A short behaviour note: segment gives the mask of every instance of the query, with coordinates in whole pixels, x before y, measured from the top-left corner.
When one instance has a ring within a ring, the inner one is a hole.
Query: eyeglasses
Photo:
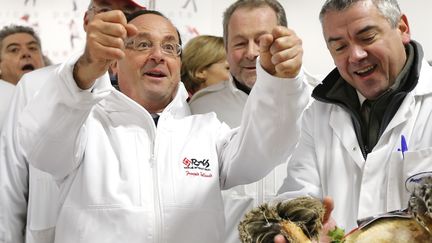
[[[125,48],[130,49],[141,52],[147,52],[154,48],[154,43],[146,38],[138,35],[138,36],[133,37],[126,39],[125,44]],[[176,57],[180,56],[182,52],[182,48],[180,44],[171,42],[163,42],[159,44],[162,51],[162,53],[175,57]]]

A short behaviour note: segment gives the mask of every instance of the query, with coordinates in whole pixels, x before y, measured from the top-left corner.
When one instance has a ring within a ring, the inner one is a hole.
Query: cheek
[[[129,59],[125,58],[123,60],[118,63],[118,78],[121,79],[125,78],[128,79],[133,76],[137,73],[139,69],[136,67],[136,63],[126,61]]]
[[[228,78],[230,73],[229,70],[225,69],[227,68],[221,67],[220,72],[219,72],[221,76],[225,79]]]
[[[9,68],[13,66],[16,66],[20,59],[18,56],[10,55],[4,55],[2,59],[2,66],[8,66]]]
[[[18,71],[19,67],[19,64],[18,59],[9,58],[7,59],[3,59],[1,67],[2,70],[7,70],[15,72]]]
[[[233,50],[229,52],[227,56],[227,60],[231,68],[232,67],[238,65],[238,64],[242,57],[242,50]]]
[[[173,77],[173,81],[176,82],[180,81],[180,74],[181,66],[181,62],[179,58],[175,59],[177,60],[171,60],[167,63],[170,75]]]
[[[333,56],[334,63],[337,68],[338,68],[339,72],[347,72],[348,63],[347,59],[341,56]]]
[[[243,49],[239,49],[239,50],[234,51],[233,55],[233,59],[236,61],[240,61],[243,57],[245,52]]]
[[[42,56],[39,56],[37,59],[38,66],[39,64],[41,68],[42,67],[48,65],[48,63],[45,63],[45,62]]]

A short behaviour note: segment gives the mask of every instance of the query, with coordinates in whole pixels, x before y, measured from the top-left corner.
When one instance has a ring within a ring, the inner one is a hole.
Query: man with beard
[[[40,39],[32,28],[23,26],[10,25],[12,26],[7,26],[0,30],[0,132],[3,122],[3,120],[8,110],[15,86],[21,78],[23,74],[45,66],[41,49],[41,44]]]
[[[20,150],[15,150],[15,142],[16,142],[14,130],[22,112],[31,101],[33,97],[39,93],[46,79],[36,78],[34,72],[24,75],[16,87],[14,97],[10,104],[9,112],[5,119],[4,124],[0,139],[0,242],[14,243],[31,242],[54,242],[55,225],[58,215],[59,203],[59,189],[56,183],[50,175],[31,166]],[[92,0],[89,5],[84,17],[84,29],[86,30],[89,22],[93,20],[96,15],[103,14],[112,10],[121,10],[128,14],[144,8],[143,1],[137,0]],[[52,72],[60,65],[53,65],[40,70],[46,72]]]

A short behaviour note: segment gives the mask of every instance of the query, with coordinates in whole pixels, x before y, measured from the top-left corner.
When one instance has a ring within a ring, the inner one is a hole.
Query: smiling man
[[[302,133],[298,147],[288,164],[288,175],[281,190],[285,192],[281,197],[290,197],[305,194],[320,198],[330,196],[334,201],[333,217],[339,225],[348,231],[357,226],[357,220],[389,211],[406,208],[410,194],[408,182],[410,177],[420,174],[429,175],[432,170],[432,128],[430,116],[432,112],[432,69],[424,59],[421,45],[411,38],[407,17],[400,9],[397,0],[327,0],[321,9],[320,18],[324,37],[336,67],[313,92],[313,96],[316,100],[303,116]],[[330,202],[327,208],[333,208]]]
[[[268,34],[277,28],[286,30],[277,39],[286,49],[285,53],[279,56],[281,60],[288,62],[294,57],[302,61],[303,50],[301,40],[292,29],[287,28],[287,21],[285,11],[282,5],[276,0],[237,0],[225,10],[223,18],[223,33],[224,43],[227,54],[227,58],[231,75],[230,80],[218,84],[201,90],[199,94],[192,98],[189,103],[192,113],[196,114],[200,114],[208,112],[215,112],[220,120],[226,123],[231,127],[237,127],[240,123],[246,101],[251,90],[256,82],[257,74],[256,69],[259,53],[259,38],[264,34]],[[301,70],[301,65],[294,67],[293,74],[288,78],[294,78],[298,75],[299,79],[306,77]]]
[[[224,242],[224,217],[221,190],[260,179],[276,165],[282,163],[296,144],[299,130],[297,120],[310,99],[305,84],[299,79],[281,79],[291,74],[278,68],[278,62],[271,64],[270,48],[279,54],[280,47],[274,43],[272,35],[264,35],[260,41],[263,60],[273,72],[268,74],[259,64],[257,68],[257,81],[245,109],[245,122],[237,129],[230,129],[218,120],[214,114],[191,115],[186,101],[188,94],[180,80],[181,56],[181,40],[177,30],[170,20],[157,11],[141,10],[125,17],[120,11],[110,11],[97,15],[87,24],[87,39],[84,54],[71,58],[51,72],[37,72],[47,80],[39,94],[33,97],[18,121],[15,144],[31,165],[52,175],[60,186],[61,203],[58,218],[54,223],[55,231],[55,242],[68,243],[113,242],[174,242],[183,243],[196,242],[217,243]],[[107,72],[110,67],[118,76],[118,90],[111,86]],[[296,58],[292,63],[296,68],[302,62]],[[285,111],[281,116],[280,109]]]
[[[274,56],[281,63],[280,68],[291,71],[291,74],[283,79],[287,80],[300,79],[305,83],[314,82],[312,77],[305,72],[301,65],[291,65],[298,61],[302,64],[303,49],[301,40],[292,29],[288,28],[286,13],[280,2],[276,0],[238,0],[233,3],[225,10],[223,20],[223,30],[224,42],[231,75],[230,79],[212,86],[207,87],[199,91],[196,95],[192,97],[189,103],[193,114],[200,114],[208,112],[215,112],[219,119],[233,128],[239,126],[242,119],[243,111],[249,95],[257,80],[257,71],[262,62],[259,43],[260,39],[263,35],[270,34],[274,35],[275,40],[281,47],[282,51]],[[245,186],[240,186],[224,192],[225,210],[227,221],[227,238],[225,242],[234,243],[239,241],[238,233],[236,227],[246,211],[255,205],[258,205],[274,197],[284,178],[285,165],[281,165],[283,173],[272,171],[264,180]]]
[[[41,242],[45,243],[54,242],[55,224],[58,215],[60,202],[59,188],[50,175],[33,167],[28,162],[24,154],[16,146],[15,129],[22,112],[32,100],[34,96],[40,92],[46,79],[42,74],[54,72],[59,65],[54,65],[39,69],[34,72],[26,73],[15,87],[15,94],[10,104],[9,112],[6,117],[0,139],[0,242],[13,243],[37,243]],[[143,1],[137,0],[92,0],[84,16],[84,29],[86,30],[89,23],[98,15],[102,15],[113,10],[122,10],[127,14],[144,8]],[[4,97],[0,96],[0,101]],[[103,25],[103,21],[99,23]]]

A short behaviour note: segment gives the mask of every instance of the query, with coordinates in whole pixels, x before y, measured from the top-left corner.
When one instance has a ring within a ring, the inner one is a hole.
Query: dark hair
[[[179,40],[179,44],[182,45],[181,35],[180,34],[177,28],[172,24],[171,20],[170,20],[160,12],[155,10],[149,10],[145,9],[143,10],[139,10],[132,13],[128,15],[126,15],[127,21],[128,23],[132,20],[141,15],[150,14],[152,14],[160,16],[164,18],[170,22],[174,27],[175,28],[178,35]]]
[[[223,37],[225,45],[227,45],[228,35],[228,26],[230,19],[232,15],[237,9],[242,8],[246,8],[253,9],[267,6],[273,9],[276,15],[278,25],[287,27],[287,20],[285,11],[282,5],[276,0],[238,0],[226,9],[223,15]]]
[[[0,30],[0,51],[2,48],[3,40],[7,37],[11,35],[21,33],[25,33],[30,35],[36,40],[37,44],[41,50],[41,42],[39,37],[36,33],[33,28],[25,26],[17,25],[8,25],[10,26],[6,26]],[[1,50],[0,53],[1,54]],[[0,56],[1,59],[1,55]]]

